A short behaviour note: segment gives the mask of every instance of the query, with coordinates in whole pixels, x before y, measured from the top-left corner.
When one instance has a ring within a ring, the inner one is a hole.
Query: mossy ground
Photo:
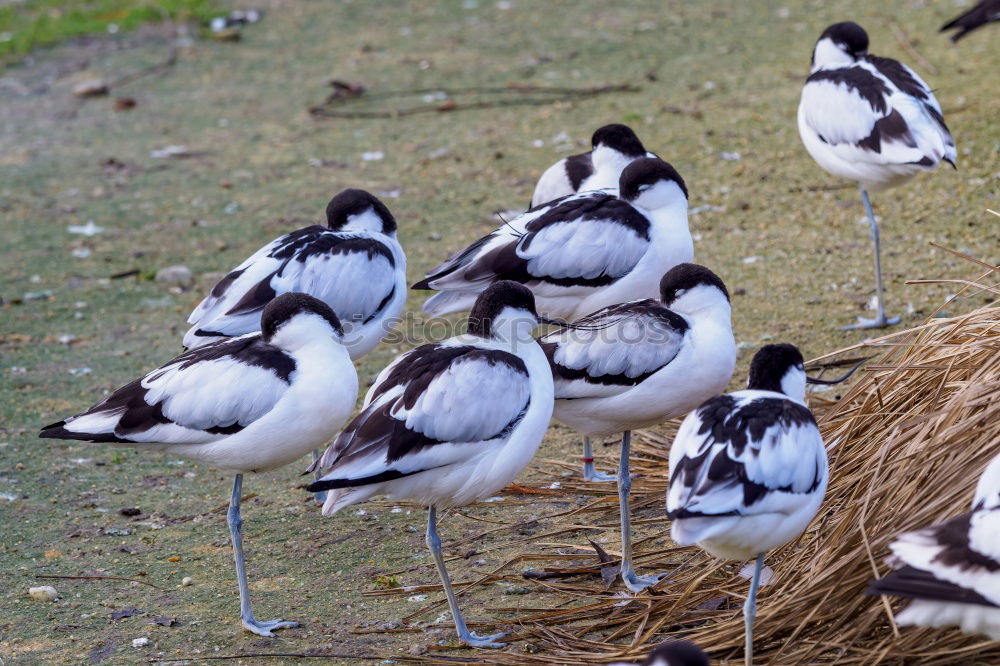
[[[436,634],[353,634],[358,626],[389,626],[424,606],[401,597],[361,597],[386,572],[416,566],[396,578],[404,585],[434,583],[437,577],[423,546],[423,515],[377,505],[325,520],[299,488],[300,465],[245,482],[245,492],[259,494],[245,506],[249,567],[258,617],[296,619],[305,625],[270,641],[243,632],[236,618],[237,600],[223,512],[202,515],[228,498],[229,476],[164,455],[36,439],[38,427],[87,406],[127,380],[177,354],[185,317],[214,279],[268,239],[319,218],[326,200],[342,187],[362,187],[380,194],[397,216],[412,278],[497,223],[492,211],[523,206],[542,168],[585,143],[594,128],[611,120],[631,123],[648,147],[675,164],[689,184],[697,260],[719,272],[733,293],[735,331],[745,350],[734,384],[740,384],[751,349],[771,339],[794,342],[810,357],[858,341],[864,334],[836,330],[862,312],[872,293],[870,245],[856,189],[819,189],[836,183],[811,162],[796,136],[795,110],[814,38],[829,23],[851,17],[869,28],[874,52],[913,62],[890,31],[897,24],[939,72],[920,71],[936,90],[959,146],[959,171],[945,169],[873,198],[882,221],[889,308],[910,325],[932,311],[949,291],[945,286],[904,286],[905,279],[967,275],[958,260],[927,245],[932,240],[995,263],[1000,257],[994,209],[1000,164],[998,41],[989,28],[954,47],[935,31],[955,7],[919,2],[879,6],[865,2],[492,2],[331,3],[315,1],[257,3],[267,14],[236,43],[195,40],[172,70],[112,92],[136,99],[135,109],[116,113],[107,97],[78,104],[71,96],[73,82],[96,75],[112,77],[163,58],[165,33],[155,30],[57,46],[5,70],[0,96],[0,257],[4,271],[0,317],[0,571],[7,572],[0,596],[0,656],[6,664],[121,662],[250,651],[390,653],[452,637],[447,620]],[[393,120],[313,120],[305,109],[324,98],[330,78],[362,82],[369,90],[500,85],[510,82],[581,86],[633,82],[643,91],[572,103],[421,115]],[[550,607],[565,600],[550,594],[500,596],[502,586],[476,588],[464,602],[473,620],[500,618],[495,606]],[[501,531],[470,546],[483,554],[453,563],[453,578],[466,581],[518,554]],[[27,600],[27,589],[42,573],[135,576],[167,589],[115,581],[54,580],[61,600],[48,605]],[[521,482],[541,482],[546,459],[576,456],[576,437],[556,426]],[[513,497],[462,511],[481,520],[528,518],[551,509]],[[176,294],[147,278],[158,268],[179,262],[195,271],[196,288]],[[491,525],[452,513],[441,526],[446,541],[471,536]],[[359,365],[364,383],[403,348],[384,344]],[[154,159],[149,153],[170,144],[188,146],[190,158]],[[105,231],[90,238],[66,233],[90,220]],[[112,611],[137,607],[145,613],[112,621]],[[177,618],[171,627],[147,624],[155,615]],[[135,506],[148,515],[129,519],[118,510]],[[413,293],[408,308],[417,313],[424,294]],[[135,268],[139,278],[107,279]],[[615,529],[596,535],[615,546]],[[377,151],[385,158],[366,162],[361,153]],[[433,624],[440,608],[417,618]],[[134,649],[131,640],[146,636],[150,644]]]

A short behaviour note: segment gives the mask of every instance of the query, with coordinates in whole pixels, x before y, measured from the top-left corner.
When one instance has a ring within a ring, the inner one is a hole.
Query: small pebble
[[[96,78],[82,81],[73,87],[73,94],[81,98],[107,95],[109,91],[109,85],[102,79]]]
[[[155,282],[187,287],[193,283],[193,277],[189,268],[184,265],[174,265],[159,269],[155,276]]]
[[[29,594],[30,598],[36,601],[46,601],[51,602],[57,600],[58,594],[55,588],[50,586],[29,587]]]
[[[186,587],[187,586],[191,586],[193,583],[193,579],[190,577],[184,577],[181,582],[181,585]]]
[[[141,637],[132,640],[132,646],[137,648],[145,646],[149,643],[149,639],[146,637]]]

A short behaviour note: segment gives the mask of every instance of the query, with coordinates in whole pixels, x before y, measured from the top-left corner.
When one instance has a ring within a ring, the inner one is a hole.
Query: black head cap
[[[841,22],[830,26],[820,35],[820,40],[828,38],[855,58],[865,54],[869,46],[869,38],[867,33],[859,24],[852,22]]]
[[[619,183],[620,198],[630,202],[639,196],[641,187],[645,185],[652,185],[662,180],[673,181],[679,186],[687,199],[688,193],[684,180],[672,165],[658,158],[652,157],[644,157],[633,161],[622,171]]]
[[[390,211],[378,198],[366,191],[359,189],[345,189],[331,199],[326,208],[327,223],[330,228],[336,230],[344,227],[352,216],[362,214],[370,208],[382,219],[382,232],[387,233],[395,232],[397,228],[396,222]]]
[[[597,129],[592,136],[592,145],[595,149],[600,143],[629,157],[644,157],[647,151],[632,129],[623,124],[608,124]]]
[[[795,367],[801,368],[804,363],[803,357],[797,348],[793,345],[785,343],[765,345],[753,357],[749,372],[748,389],[782,392],[781,381],[790,368]]]
[[[268,341],[283,324],[298,314],[307,313],[315,314],[324,318],[338,335],[343,335],[343,330],[340,320],[331,308],[325,303],[307,294],[298,292],[290,292],[278,296],[269,302],[264,308],[261,319],[261,332],[264,340]]]
[[[704,651],[692,642],[681,640],[663,642],[651,652],[643,663],[643,666],[709,666],[709,660]]]
[[[470,313],[468,328],[468,333],[484,337],[492,337],[492,323],[505,307],[526,310],[537,316],[534,297],[531,291],[523,285],[513,281],[505,280],[493,283],[479,295],[474,304]]]
[[[681,296],[684,292],[700,285],[706,285],[718,288],[729,301],[729,293],[724,283],[714,272],[703,266],[691,263],[681,263],[667,271],[661,279],[660,284],[661,303],[668,306]]]

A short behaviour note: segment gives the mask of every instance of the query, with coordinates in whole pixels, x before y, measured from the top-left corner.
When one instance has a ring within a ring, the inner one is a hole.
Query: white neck
[[[686,220],[688,201],[680,187],[676,182],[664,180],[656,183],[638,195],[631,203],[652,213],[656,213],[666,210],[677,212],[682,211]]]
[[[332,341],[340,342],[336,333],[327,321],[318,315],[311,314],[299,314],[282,324],[272,336],[269,342],[283,350],[293,353],[315,344],[328,344]]]
[[[796,367],[791,367],[782,378],[781,383],[781,387],[782,391],[788,398],[805,405],[806,376],[804,371]]]
[[[525,310],[506,307],[490,322],[490,331],[493,337],[502,342],[513,345],[522,342],[534,341],[533,331],[538,327],[538,322],[534,315]]]
[[[591,159],[595,172],[608,170],[616,172],[618,174],[630,163],[632,158],[627,157],[615,149],[608,147],[603,144],[600,144],[591,151]]]
[[[380,216],[376,214],[373,208],[369,207],[365,212],[358,214],[349,216],[347,222],[342,228],[343,231],[365,231],[377,233],[383,233],[383,222]],[[394,232],[390,232],[387,235],[395,236]]]
[[[671,303],[668,307],[676,312],[694,317],[731,322],[731,303],[718,288],[703,284],[685,291]]]
[[[855,62],[855,59],[848,53],[838,46],[829,38],[822,38],[816,45],[814,49],[813,56],[812,73],[820,69],[844,67],[849,66]]]

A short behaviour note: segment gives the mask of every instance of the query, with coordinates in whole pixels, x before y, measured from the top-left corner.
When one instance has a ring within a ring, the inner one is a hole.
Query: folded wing
[[[257,333],[204,346],[181,355],[165,365],[126,385],[86,411],[46,427],[41,433],[42,437],[103,442],[198,444],[217,440],[241,430],[271,411],[288,389],[295,366],[295,360],[275,347],[263,342]]]
[[[521,419],[529,403],[530,387],[527,369],[522,360],[510,353],[468,345],[424,345],[409,352],[382,373],[370,392],[364,409],[342,432],[314,467],[325,471],[324,476],[312,486],[312,490],[354,487],[393,479],[468,459],[483,452],[477,444],[506,435]]]
[[[493,281],[507,279],[531,285],[551,285],[563,288],[604,286],[613,282],[632,270],[650,246],[650,222],[643,213],[612,195],[598,190],[562,198],[529,211],[496,232],[474,243],[429,273],[426,279],[414,285],[414,289],[433,289],[445,291],[479,292]]]
[[[310,294],[331,306],[347,330],[370,320],[392,299],[395,282],[395,260],[391,250],[379,240],[363,234],[335,232],[322,226],[311,226],[286,235],[269,243],[220,281],[187,320],[193,325],[185,337],[185,346],[192,347],[218,336],[234,336],[258,330],[261,312],[266,304],[279,294],[296,291]]]
[[[802,504],[799,495],[814,491],[823,481],[827,464],[821,436],[810,411],[798,403],[777,397],[758,397],[748,391],[713,397],[685,419],[671,448],[669,469],[670,479],[667,507],[671,518],[760,514],[765,513],[791,513]]]
[[[649,299],[607,307],[576,322],[592,329],[558,329],[542,337],[540,342],[552,366],[556,399],[567,399],[616,395],[641,382],[670,363],[679,353],[689,326],[685,319],[655,300]]]

